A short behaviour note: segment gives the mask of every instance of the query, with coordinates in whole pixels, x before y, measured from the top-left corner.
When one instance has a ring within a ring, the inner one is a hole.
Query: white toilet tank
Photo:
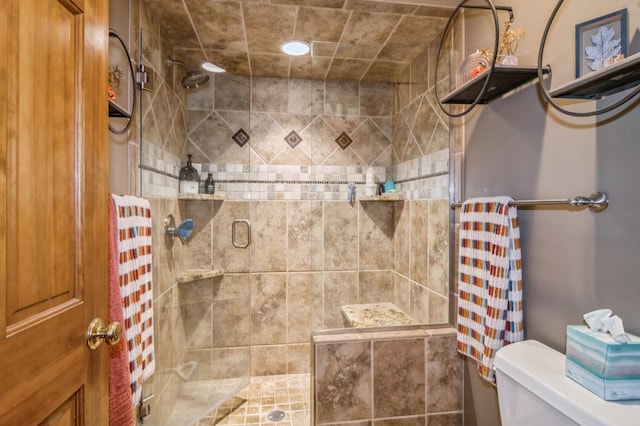
[[[640,425],[640,401],[605,401],[565,376],[565,355],[554,350],[535,340],[528,340],[504,346],[496,354],[494,365],[496,372],[500,414],[503,426],[518,426],[537,425],[552,426],[573,425],[596,426]]]

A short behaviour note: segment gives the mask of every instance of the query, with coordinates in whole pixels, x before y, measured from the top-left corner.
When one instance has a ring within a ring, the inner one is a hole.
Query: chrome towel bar
[[[607,194],[603,192],[598,191],[591,194],[587,197],[581,196],[576,196],[569,199],[558,199],[536,200],[515,200],[508,205],[512,206],[516,206],[520,207],[525,206],[538,206],[561,205],[567,205],[575,207],[588,207],[594,212],[602,212],[609,206],[609,200]],[[451,203],[451,209],[462,207],[462,202]]]

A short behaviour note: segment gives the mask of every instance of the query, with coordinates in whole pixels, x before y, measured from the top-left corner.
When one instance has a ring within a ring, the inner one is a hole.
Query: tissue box
[[[577,326],[569,325],[567,329],[566,360],[565,374],[604,400],[627,400],[640,399],[640,338],[627,333],[631,340],[628,344],[622,344],[617,342],[607,333],[593,331],[586,326]]]

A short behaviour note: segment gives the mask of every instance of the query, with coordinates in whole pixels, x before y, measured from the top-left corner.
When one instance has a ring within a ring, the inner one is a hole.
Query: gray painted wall
[[[531,86],[509,97],[479,108],[465,118],[464,197],[508,195],[518,199],[567,198],[576,195],[586,195],[596,190],[606,191],[612,201],[607,211],[600,213],[554,208],[519,211],[522,242],[525,322],[526,338],[538,340],[560,351],[565,352],[565,325],[582,323],[582,313],[599,308],[610,308],[623,319],[627,332],[640,335],[640,285],[638,277],[640,256],[640,100],[613,115],[587,119],[575,119],[555,112],[541,102],[537,86]],[[465,389],[465,425],[498,425],[499,417],[495,389],[478,378],[474,364],[467,363]],[[540,10],[535,15],[524,0],[516,0],[506,3],[513,4],[517,26],[524,26],[535,39],[522,53],[521,64],[535,65],[540,34],[555,3],[551,0],[532,2]],[[573,66],[573,51],[559,48],[552,39],[546,48],[550,53],[552,69]],[[568,35],[573,35],[573,25],[585,19],[570,17],[581,7],[568,1],[563,19]],[[607,11],[590,11],[593,17],[625,7],[624,2],[607,2]],[[609,100],[568,106],[568,108],[589,110],[607,104]],[[636,8],[630,7],[629,28],[632,36],[638,23]],[[562,76],[571,74],[565,68],[563,73],[554,71],[554,88]],[[467,26],[467,40],[474,37],[473,26]],[[566,63],[554,64],[565,52]]]

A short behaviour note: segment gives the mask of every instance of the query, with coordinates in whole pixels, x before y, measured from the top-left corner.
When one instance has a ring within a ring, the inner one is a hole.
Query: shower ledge
[[[225,274],[225,270],[221,269],[214,269],[210,270],[202,269],[197,270],[185,270],[181,276],[177,280],[178,283],[188,283],[207,279],[222,276]]]
[[[358,197],[359,201],[363,202],[380,201],[400,201],[405,199],[405,193],[401,191],[397,192],[385,193],[379,195],[369,196],[362,196]]]
[[[178,193],[178,200],[183,200],[206,201],[225,201],[225,196],[218,194],[213,194],[191,193]]]

